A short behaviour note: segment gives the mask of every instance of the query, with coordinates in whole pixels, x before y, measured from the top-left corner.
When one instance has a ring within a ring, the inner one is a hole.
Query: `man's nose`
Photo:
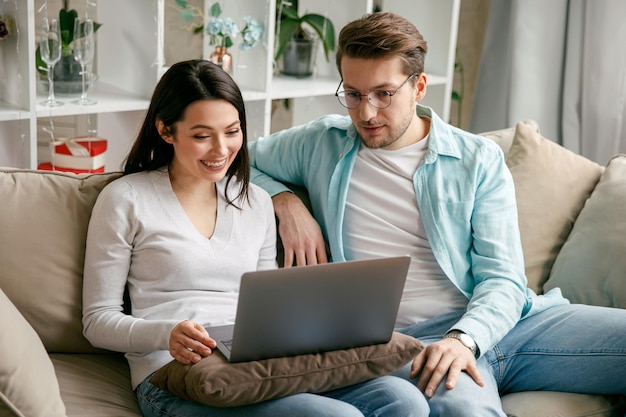
[[[377,115],[378,109],[370,103],[367,96],[363,96],[361,100],[359,107],[359,115],[362,120],[366,121],[371,119]]]

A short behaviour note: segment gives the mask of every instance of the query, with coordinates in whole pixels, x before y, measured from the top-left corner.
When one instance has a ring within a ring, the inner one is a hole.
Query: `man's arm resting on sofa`
[[[310,264],[327,263],[328,261],[323,236],[319,225],[300,198],[290,192],[281,192],[272,197],[276,215],[279,221],[278,229],[284,248],[284,266],[286,267],[294,265],[294,260],[298,266]]]

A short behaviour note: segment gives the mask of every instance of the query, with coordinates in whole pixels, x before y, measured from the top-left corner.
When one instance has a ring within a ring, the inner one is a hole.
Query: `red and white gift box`
[[[107,139],[86,136],[60,140],[58,139],[50,142],[50,146],[52,157],[50,163],[52,170],[66,171],[79,173],[104,172],[107,144]],[[40,169],[46,169],[46,167]]]
[[[57,167],[53,166],[51,162],[43,162],[39,163],[37,169],[40,170],[53,171],[66,172],[70,172],[76,174],[84,174],[101,173],[105,173],[104,166],[98,169],[92,170],[82,170],[66,168]]]

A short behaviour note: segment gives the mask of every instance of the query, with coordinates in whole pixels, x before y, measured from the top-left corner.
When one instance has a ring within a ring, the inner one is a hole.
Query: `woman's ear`
[[[157,130],[162,139],[166,142],[171,144],[173,141],[173,139],[169,131],[165,125],[162,120],[157,120],[155,124]]]

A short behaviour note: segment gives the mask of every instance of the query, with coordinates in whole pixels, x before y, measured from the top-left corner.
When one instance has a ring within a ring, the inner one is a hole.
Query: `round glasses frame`
[[[368,102],[375,108],[382,109],[389,107],[391,103],[391,97],[395,95],[408,81],[417,75],[417,73],[413,73],[393,91],[381,90],[373,90],[365,94],[349,90],[338,91],[342,84],[343,80],[339,83],[335,95],[342,106],[349,109],[357,109],[361,103],[363,97],[367,97]]]

